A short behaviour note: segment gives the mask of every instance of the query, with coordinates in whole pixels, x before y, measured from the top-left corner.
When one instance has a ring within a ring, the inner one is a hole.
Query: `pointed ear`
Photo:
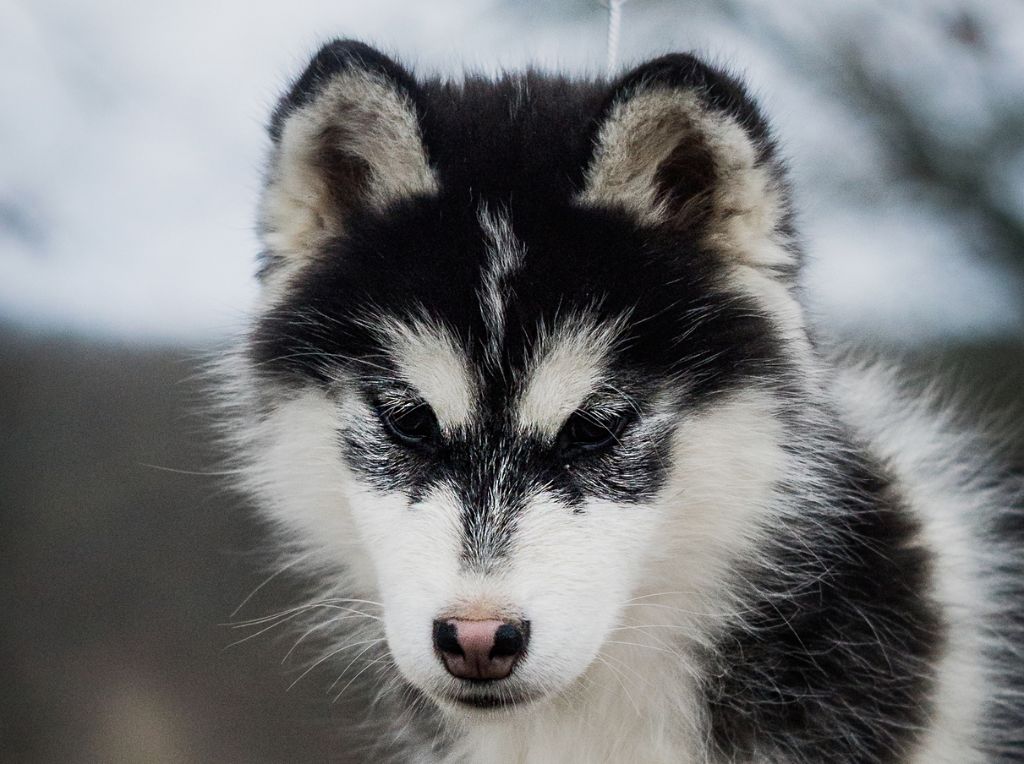
[[[615,83],[598,119],[594,151],[579,200],[588,205],[624,208],[643,222],[694,234],[703,245],[716,249],[734,262],[766,268],[791,276],[797,264],[796,248],[791,241],[788,196],[783,169],[776,155],[767,124],[739,82],[687,54],[675,54],[656,59],[630,72]]]
[[[424,148],[415,103],[417,85],[407,70],[377,51],[356,41],[334,41],[324,46],[280,102],[273,115],[269,131],[273,143],[260,211],[261,233],[265,249],[261,280],[277,287],[304,264],[319,256],[325,243],[344,233],[350,215],[361,209],[381,210],[399,199],[435,191],[438,184]]]

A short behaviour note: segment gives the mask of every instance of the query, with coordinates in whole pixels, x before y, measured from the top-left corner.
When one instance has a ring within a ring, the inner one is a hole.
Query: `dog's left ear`
[[[769,130],[755,103],[736,80],[687,54],[674,54],[651,61],[629,72],[614,84],[596,122],[595,145],[579,200],[586,205],[623,208],[644,223],[690,233],[704,246],[715,249],[733,262],[765,269],[789,278],[797,266],[796,248],[791,240],[788,197],[783,168],[777,158]]]

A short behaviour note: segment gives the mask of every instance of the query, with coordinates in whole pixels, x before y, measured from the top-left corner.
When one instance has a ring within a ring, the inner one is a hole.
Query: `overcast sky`
[[[255,295],[253,217],[266,141],[262,127],[277,95],[322,40],[351,35],[382,46],[422,72],[454,73],[466,66],[487,72],[533,63],[580,72],[602,72],[605,64],[605,9],[590,0],[558,2],[479,0],[419,2],[297,0],[267,5],[239,0],[150,3],[121,0],[0,0],[0,297],[0,320],[128,338],[195,342],[237,328]],[[939,35],[955,6],[937,0],[894,13],[885,3],[802,0],[754,11],[765,3],[633,0],[624,7],[620,56],[627,65],[672,49],[698,49],[745,73],[775,122],[794,171],[803,227],[813,258],[805,281],[819,316],[838,331],[903,342],[954,334],[1018,331],[1023,323],[1017,284],[994,264],[966,255],[962,228],[885,178],[883,151],[869,125],[828,86],[829,46],[843,34],[869,49],[874,66],[921,95],[921,108],[934,112],[937,131],[962,142],[985,128],[992,102],[979,96],[977,83],[1019,102],[1024,70],[1024,9],[999,0],[973,4],[990,38],[986,69]],[[1019,213],[1024,207],[1024,150],[1000,167],[1009,205]]]

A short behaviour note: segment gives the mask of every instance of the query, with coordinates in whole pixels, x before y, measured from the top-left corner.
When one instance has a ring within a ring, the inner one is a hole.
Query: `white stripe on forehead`
[[[564,319],[556,329],[545,333],[529,370],[518,407],[518,424],[522,430],[548,437],[556,435],[568,417],[605,383],[608,357],[621,330],[622,321],[608,321],[601,325],[583,316]]]
[[[514,235],[507,214],[492,212],[482,203],[478,212],[478,220],[487,242],[487,257],[482,268],[480,289],[478,293],[481,314],[487,333],[485,352],[487,360],[493,365],[499,364],[501,347],[504,337],[504,329],[507,301],[513,296],[504,281],[521,266],[525,253],[525,247]]]
[[[396,365],[402,380],[415,390],[433,410],[443,430],[467,424],[472,419],[477,398],[476,385],[464,352],[450,332],[445,328],[425,322],[406,323],[398,321],[388,321],[379,329],[388,347],[388,353]]]

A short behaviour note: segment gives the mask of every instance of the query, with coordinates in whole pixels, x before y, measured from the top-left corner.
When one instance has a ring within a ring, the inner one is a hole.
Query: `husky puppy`
[[[382,687],[376,717],[385,726],[401,713],[398,760],[473,762],[901,762],[962,764],[1022,760],[1021,640],[1022,566],[1011,533],[1019,524],[1020,493],[983,460],[984,445],[879,372],[836,365],[815,339],[798,298],[800,255],[783,167],[765,119],[739,82],[689,54],[659,57],[608,83],[528,73],[456,82],[417,78],[395,61],[356,41],[335,41],[322,49],[276,108],[269,128],[272,145],[261,208],[262,304],[224,388],[234,403],[231,427],[245,485],[325,592],[320,602],[364,618],[324,620],[349,676]]]

